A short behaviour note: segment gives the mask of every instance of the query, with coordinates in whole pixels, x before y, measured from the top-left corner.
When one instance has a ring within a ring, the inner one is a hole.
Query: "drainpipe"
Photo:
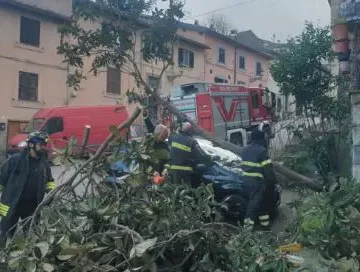
[[[204,49],[204,69],[203,78],[203,82],[206,82],[206,68],[207,66],[206,63],[207,65],[206,60],[206,50],[208,49]]]
[[[69,88],[68,84],[66,84],[67,88],[66,95],[65,105],[68,106],[70,101],[70,86]],[[70,72],[70,65],[71,64],[67,63],[67,77],[69,76]]]
[[[235,58],[234,63],[234,84],[236,84],[237,80],[237,49],[235,46],[235,50],[234,54]]]

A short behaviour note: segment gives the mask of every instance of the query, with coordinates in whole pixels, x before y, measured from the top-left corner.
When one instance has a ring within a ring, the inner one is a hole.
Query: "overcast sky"
[[[186,21],[193,23],[197,18],[200,22],[204,22],[211,15],[196,16],[218,9],[225,9],[218,12],[224,14],[235,27],[241,31],[251,29],[258,36],[265,39],[271,39],[274,33],[277,40],[284,40],[290,36],[295,36],[302,31],[305,21],[312,21],[315,25],[326,26],[330,24],[330,8],[327,0],[186,0],[185,10],[187,15]]]

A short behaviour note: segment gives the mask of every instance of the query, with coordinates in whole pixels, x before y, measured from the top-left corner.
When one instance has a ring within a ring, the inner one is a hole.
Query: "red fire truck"
[[[171,96],[171,100],[174,105],[202,128],[210,133],[213,137],[227,140],[237,145],[243,146],[247,145],[251,131],[255,129],[263,130],[268,138],[273,137],[271,123],[272,125],[272,110],[276,105],[275,94],[271,93],[267,88],[253,88],[237,85],[205,83],[193,83],[180,86],[172,91]]]

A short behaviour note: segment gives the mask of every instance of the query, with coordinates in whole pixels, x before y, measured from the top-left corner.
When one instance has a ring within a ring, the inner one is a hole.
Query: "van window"
[[[49,135],[51,135],[55,133],[62,132],[63,130],[63,119],[60,117],[54,117],[48,120],[43,128]]]
[[[251,97],[252,105],[253,109],[258,109],[259,107],[259,100],[258,93],[256,91],[252,91],[254,92],[251,92]]]

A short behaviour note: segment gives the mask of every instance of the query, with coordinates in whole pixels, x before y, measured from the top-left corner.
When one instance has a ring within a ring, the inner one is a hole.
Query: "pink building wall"
[[[14,8],[10,9],[0,6],[0,23],[1,27],[0,44],[0,79],[1,85],[0,108],[0,121],[28,121],[39,108],[72,105],[109,105],[117,103],[126,104],[125,92],[136,87],[133,77],[124,71],[121,75],[121,95],[111,95],[106,92],[106,68],[96,77],[86,74],[87,80],[83,81],[80,90],[76,92],[66,86],[67,75],[73,70],[62,62],[64,58],[56,53],[60,40],[58,32],[59,21],[50,19],[39,14],[21,9]],[[241,81],[247,86],[266,86],[269,73],[269,60],[262,56],[245,48],[237,47],[232,44],[214,37],[206,33],[180,28],[177,34],[186,39],[180,39],[179,43],[175,45],[174,66],[169,68],[161,80],[161,94],[168,95],[173,87],[183,84],[195,82],[214,82],[214,76],[220,76],[232,84]],[[39,74],[38,93],[38,102],[19,101],[18,97],[19,87],[19,71]],[[22,15],[40,21],[40,47],[32,47],[20,43],[20,19]],[[27,4],[36,5],[45,10],[53,8],[53,12],[67,17],[71,8],[71,0],[62,1],[56,0],[16,0]],[[136,59],[145,80],[150,76],[159,76],[161,67],[157,65],[148,64],[143,61],[141,53],[141,32],[136,36]],[[186,49],[194,52],[194,68],[181,68],[178,64],[178,48]],[[262,79],[254,78],[256,61],[260,61],[264,70]],[[218,47],[226,49],[226,64],[218,63]],[[246,69],[242,71],[238,69],[238,57],[241,53],[246,59]],[[5,149],[7,137],[6,132],[0,132],[0,153]],[[85,63],[84,73],[90,70],[91,59],[87,59]],[[97,28],[96,24],[87,23],[86,28]]]

